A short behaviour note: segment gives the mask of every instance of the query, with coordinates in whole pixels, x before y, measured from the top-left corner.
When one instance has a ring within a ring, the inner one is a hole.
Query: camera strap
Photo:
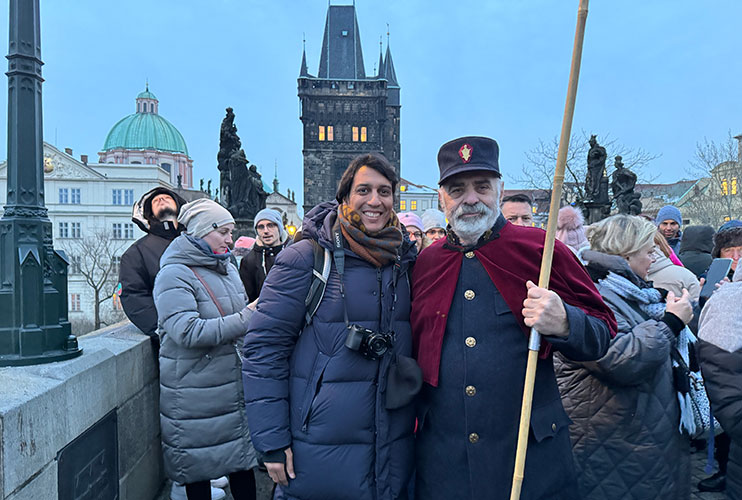
[[[337,224],[333,232],[333,257],[340,280],[340,289],[343,305],[344,318],[346,327],[350,328],[348,316],[343,276],[344,274],[344,268],[345,256],[343,242],[343,237]]]

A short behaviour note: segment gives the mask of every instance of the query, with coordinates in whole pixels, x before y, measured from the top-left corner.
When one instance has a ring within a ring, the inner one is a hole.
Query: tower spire
[[[382,37],[380,34],[379,41],[379,60],[377,74],[377,78],[380,79],[384,77],[383,68],[384,70],[383,51],[383,46]]]
[[[278,193],[279,191],[279,181],[277,175],[277,159],[275,159],[274,170],[274,175],[273,186],[274,192]]]
[[[308,69],[306,61],[306,51],[305,49],[306,41],[304,36],[303,41],[303,50],[302,61],[300,71],[300,77],[309,77]]]

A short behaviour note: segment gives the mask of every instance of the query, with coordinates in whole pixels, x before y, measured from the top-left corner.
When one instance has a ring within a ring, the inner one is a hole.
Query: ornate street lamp
[[[63,254],[54,250],[52,238],[52,225],[47,215],[44,199],[42,113],[42,92],[39,0],[10,0],[8,73],[8,122],[7,200],[0,223],[0,366],[39,364],[68,359],[81,354],[67,318],[67,261]]]

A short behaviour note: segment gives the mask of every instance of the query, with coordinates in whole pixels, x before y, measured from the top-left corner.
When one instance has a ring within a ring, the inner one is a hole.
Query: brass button
[[[467,290],[464,292],[464,296],[466,300],[473,300],[475,297],[475,292],[472,290]]]
[[[466,387],[465,391],[467,396],[474,396],[476,393],[476,389],[474,386],[470,385]]]
[[[469,441],[474,444],[475,443],[477,443],[479,439],[479,437],[477,433],[471,433],[469,436]]]
[[[466,258],[470,258],[468,259],[474,258],[475,255],[473,251],[469,251],[464,254]]]
[[[472,348],[477,345],[476,344],[477,342],[475,338],[470,336],[465,339],[465,342],[468,347]]]
[[[556,432],[557,428],[557,427],[556,423],[552,423],[551,427],[552,429],[552,431]]]

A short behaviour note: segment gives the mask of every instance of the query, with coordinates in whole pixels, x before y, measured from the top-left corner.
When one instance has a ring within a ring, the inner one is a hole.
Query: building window
[[[410,203],[410,210],[417,210],[417,201],[415,200],[411,200]]]
[[[59,223],[58,224],[58,237],[61,238],[69,238],[69,226],[67,222],[61,222]]]
[[[113,189],[112,192],[112,204],[115,205],[122,205],[123,203],[122,190],[120,189]]]
[[[359,127],[352,127],[352,141],[354,142],[358,142],[359,138]]]
[[[113,223],[112,228],[113,238],[116,239],[122,239],[122,224],[120,223]]]
[[[113,273],[118,274],[120,270],[121,258],[120,256],[115,256],[111,257],[111,269]]]
[[[59,188],[59,203],[62,204],[68,204],[69,202],[69,190],[66,188]]]
[[[133,205],[134,203],[134,193],[133,189],[128,189],[124,190],[124,204],[127,205]]]
[[[406,200],[401,200],[400,203],[400,210],[402,211],[406,211]]]
[[[325,141],[325,126],[321,126],[320,124],[319,129],[319,141]]]
[[[725,177],[721,182],[721,195],[726,197],[729,193],[729,188],[728,181]]]
[[[150,103],[150,112],[154,113],[154,103]]]
[[[81,223],[79,222],[73,222],[71,223],[70,224],[71,234],[71,238],[81,238]]]
[[[361,139],[360,137],[361,142],[367,142],[367,128],[365,127],[361,127]]]
[[[80,294],[75,293],[71,293],[70,295],[69,293],[69,311],[73,312],[77,312],[81,311],[81,305]]]
[[[327,126],[327,140],[330,141],[334,141],[334,127],[332,126]]]
[[[134,237],[134,224],[132,223],[125,223],[124,226],[124,238],[127,239],[133,239]]]
[[[738,191],[738,181],[737,177],[733,177],[731,180],[731,193],[732,195],[736,195]]]
[[[78,188],[71,188],[70,191],[70,203],[73,204],[80,204],[80,189]]]
[[[70,261],[68,269],[69,269],[69,274],[79,274],[80,272],[80,257],[76,255],[70,255]]]

